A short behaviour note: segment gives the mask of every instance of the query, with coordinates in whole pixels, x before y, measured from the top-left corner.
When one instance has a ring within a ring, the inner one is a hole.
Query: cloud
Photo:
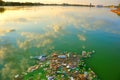
[[[27,53],[23,50],[19,48],[13,47],[12,44],[8,44],[6,43],[5,45],[1,45],[0,48],[0,65],[2,65],[0,72],[1,80],[15,80],[13,79],[15,75],[21,72],[26,71],[26,70],[29,66],[30,64],[28,63],[32,62],[28,60],[30,59],[25,57],[29,57],[27,55],[31,54],[29,53],[25,54]]]
[[[0,32],[0,36],[4,36],[6,33],[13,32],[16,30],[14,29],[2,29],[1,27]]]
[[[0,48],[0,58],[2,59],[4,56],[4,54],[6,50],[6,48]]]
[[[27,32],[23,32],[22,31],[21,36],[25,38],[24,41],[20,40],[17,41],[17,43],[20,49],[21,48],[28,49],[34,47],[38,48],[43,47],[44,47],[51,44],[52,42],[52,41],[51,37],[55,38],[57,35],[52,32],[47,32],[44,34],[33,33]]]
[[[83,35],[78,34],[77,37],[78,35],[79,40],[84,41],[86,41],[86,37]]]
[[[57,32],[61,29],[61,27],[57,25],[54,25],[53,28],[54,31]]]
[[[2,68],[1,73],[2,79],[7,80],[8,79],[13,80],[14,76],[18,71],[18,69],[12,68],[14,66],[12,65],[17,66],[13,63],[15,62],[10,62],[6,64],[5,63],[3,70]],[[8,72],[9,72],[9,73],[8,74]]]

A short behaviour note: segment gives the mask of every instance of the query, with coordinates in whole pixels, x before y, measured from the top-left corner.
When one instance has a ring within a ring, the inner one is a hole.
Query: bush
[[[119,3],[118,8],[120,8],[120,4]]]

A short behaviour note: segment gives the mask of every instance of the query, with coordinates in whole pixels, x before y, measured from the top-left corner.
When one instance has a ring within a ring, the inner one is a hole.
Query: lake
[[[116,15],[116,14],[111,12],[109,8],[101,8],[79,7],[74,7],[50,6],[42,6],[38,7],[1,7],[0,10],[0,80],[12,80],[14,76],[18,73],[25,72],[29,66],[35,65],[35,61],[31,60],[29,56],[36,56],[42,54],[47,54],[45,55],[51,54],[51,53],[56,51],[63,52],[67,51],[70,52],[74,52],[80,54],[83,50],[90,51],[94,50],[95,52],[92,56],[91,58],[87,59],[86,64],[98,75],[101,80],[120,80],[120,69],[119,71],[120,65],[120,16]]]

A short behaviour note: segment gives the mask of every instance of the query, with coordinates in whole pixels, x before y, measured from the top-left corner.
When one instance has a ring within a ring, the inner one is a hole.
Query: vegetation
[[[4,1],[0,0],[0,6],[3,5],[3,2]]]
[[[0,2],[0,6],[31,6],[44,5],[41,3],[32,3],[28,2],[24,3],[16,2]]]
[[[24,3],[16,2],[4,2],[1,0],[0,1],[0,6],[83,6],[90,7],[94,7],[94,5],[88,5],[74,4],[70,4],[66,3],[60,4],[50,4],[38,3],[34,3],[28,2]]]
[[[120,4],[119,3],[118,8],[120,8]]]
[[[120,16],[120,14],[116,14],[119,16]]]

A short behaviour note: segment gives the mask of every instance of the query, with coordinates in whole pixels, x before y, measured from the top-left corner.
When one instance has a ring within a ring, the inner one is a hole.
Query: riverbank
[[[118,8],[114,10],[110,10],[113,12],[117,14],[118,15],[120,15],[120,8]]]
[[[60,54],[54,53],[48,56],[40,55],[42,56],[29,57],[32,59],[38,60],[38,63],[37,64],[32,66],[28,68],[27,72],[23,72],[25,73],[15,75],[15,80],[42,80],[40,79],[45,80],[99,80],[97,76],[92,69],[88,67],[85,63],[85,60],[90,57],[91,57],[92,52],[93,53],[95,53],[95,51],[90,52],[82,51],[82,55],[80,55],[73,53],[66,53]]]

